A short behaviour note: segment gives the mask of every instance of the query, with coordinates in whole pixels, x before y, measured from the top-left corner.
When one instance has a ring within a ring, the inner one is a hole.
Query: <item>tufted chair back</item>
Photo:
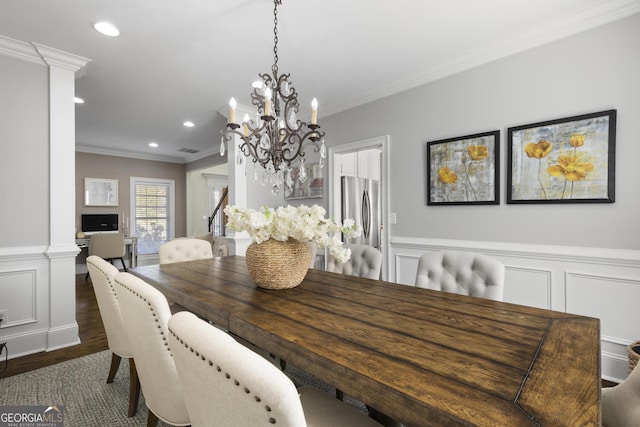
[[[211,258],[213,257],[212,247],[210,243],[204,240],[195,238],[179,238],[166,242],[159,247],[159,263],[163,264]]]
[[[445,251],[425,254],[419,260],[416,278],[415,286],[465,295],[501,301],[503,296],[505,268],[503,264],[492,258],[478,253],[459,251]]]
[[[351,257],[347,262],[341,263],[334,258],[330,256],[327,266],[327,271],[336,272],[344,274],[373,279],[379,279],[382,265],[382,253],[375,248],[367,245],[357,244],[352,244],[348,246],[351,250]]]
[[[116,293],[114,279],[119,272],[117,268],[108,262],[97,256],[91,255],[86,260],[87,265],[100,313],[107,337],[109,348],[112,352],[112,360],[107,383],[112,383],[118,370],[122,358],[128,359],[130,367],[130,380],[129,417],[135,416],[139,395],[139,388],[132,349],[128,337],[119,302]]]
[[[284,427],[325,426],[372,427],[380,425],[363,413],[335,399],[321,390],[311,387],[302,387],[298,390],[285,373],[263,357],[237,342],[234,338],[188,312],[179,312],[169,319],[169,344],[172,350],[193,427],[220,426],[236,426],[269,427],[274,425]]]
[[[640,421],[640,364],[638,364],[623,382],[613,387],[602,388],[601,394],[602,408],[602,422],[605,427],[632,427],[637,426]]]
[[[130,341],[142,390],[149,412],[150,421],[154,416],[172,425],[190,425],[189,419],[182,391],[169,345],[167,324],[171,314],[167,300],[162,293],[142,280],[128,273],[119,273],[115,278],[115,287]]]
[[[107,337],[109,349],[114,353],[126,358],[132,357],[131,347],[128,340],[122,315],[114,287],[114,278],[119,272],[117,268],[103,259],[95,255],[91,255],[86,260],[87,267],[90,275],[92,284]]]
[[[304,415],[296,387],[286,375],[270,362],[237,342],[233,337],[199,319],[190,312],[181,312],[174,315],[169,322],[169,344],[172,350],[181,383],[183,387],[192,425],[197,426],[217,425],[222,426],[271,426],[270,419],[275,419],[278,426],[306,426]]]

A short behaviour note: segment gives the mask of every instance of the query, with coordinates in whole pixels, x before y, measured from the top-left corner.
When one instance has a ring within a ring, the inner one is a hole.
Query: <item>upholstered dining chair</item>
[[[93,255],[88,257],[86,261],[101,317],[107,337],[108,346],[112,353],[112,358],[107,383],[112,383],[118,370],[122,358],[128,359],[130,374],[130,384],[128,416],[133,417],[137,410],[140,388],[130,343],[125,328],[124,322],[114,286],[114,278],[119,272],[116,267],[97,256]]]
[[[418,265],[415,286],[483,298],[501,301],[503,297],[505,268],[502,263],[488,256],[474,252],[458,251],[443,251],[429,253],[421,256]]]
[[[160,245],[159,250],[159,264],[165,264],[186,261],[191,261],[195,260],[213,258],[212,244],[207,241],[197,238],[177,238]]]
[[[330,256],[327,265],[327,271],[362,277],[372,279],[379,279],[382,265],[382,253],[374,247],[361,244],[352,244],[347,247],[351,249],[351,257],[347,262],[342,263]]]
[[[310,256],[310,261],[309,268],[315,268],[316,261],[316,257],[318,248],[317,244],[312,242],[308,242],[306,243],[309,249],[311,257]]]
[[[623,382],[613,387],[603,388],[601,392],[602,416],[603,427],[637,427],[640,423],[640,364],[638,364]]]
[[[169,344],[175,360],[179,378],[183,388],[191,422],[194,427],[207,426],[268,426],[275,425],[283,427],[324,426],[379,426],[379,424],[354,408],[336,400],[320,390],[309,387],[296,388],[292,381],[281,371],[266,359],[237,342],[234,338],[188,312],[181,312],[172,316],[169,322]]]
[[[124,271],[128,271],[124,259],[126,248],[123,233],[96,233],[91,236],[88,247],[88,256],[94,255],[112,263],[113,263],[113,259],[118,259],[121,261]],[[88,271],[85,280],[89,277]]]
[[[167,325],[171,314],[167,300],[162,293],[144,281],[128,273],[123,272],[114,276],[115,287],[132,350],[144,399],[149,410],[147,426],[154,427],[159,419],[174,426],[190,425],[189,418],[177,372],[168,342],[168,332]]]

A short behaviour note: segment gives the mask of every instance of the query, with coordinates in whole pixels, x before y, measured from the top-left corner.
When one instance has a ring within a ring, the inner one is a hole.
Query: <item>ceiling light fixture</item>
[[[184,123],[183,121],[183,126],[188,127],[194,127],[194,123],[191,121],[185,121]]]
[[[83,99],[78,97],[74,97],[74,103],[79,104],[83,104],[86,102]]]
[[[303,144],[315,146],[315,152],[320,151],[320,168],[324,165],[326,150],[324,142],[324,132],[320,132],[317,122],[317,113],[318,103],[314,97],[312,104],[310,125],[296,118],[299,108],[296,90],[289,81],[290,74],[278,74],[278,29],[277,8],[283,0],[274,0],[274,61],[270,73],[259,74],[260,80],[252,84],[251,102],[257,109],[255,121],[245,114],[242,122],[243,130],[239,130],[240,124],[236,123],[236,110],[237,104],[234,98],[230,99],[229,122],[226,129],[221,132],[220,155],[225,156],[226,145],[237,135],[241,140],[240,150],[236,162],[242,163],[242,153],[246,157],[252,157],[253,163],[259,163],[263,169],[263,178],[269,178],[272,194],[278,194],[283,183],[291,190],[294,184],[293,172],[291,162],[299,158],[300,162],[297,180],[304,183],[308,177],[304,161]],[[253,179],[257,179],[256,172]]]
[[[94,29],[100,33],[107,36],[112,37],[117,37],[120,35],[120,31],[112,24],[108,22],[104,21],[102,21],[94,24]]]
[[[153,148],[155,148],[159,147],[158,143],[154,142],[150,142],[148,145]]]

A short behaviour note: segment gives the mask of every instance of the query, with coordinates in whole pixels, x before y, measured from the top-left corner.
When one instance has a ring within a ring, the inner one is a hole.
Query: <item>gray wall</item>
[[[47,67],[0,55],[0,69],[3,73],[0,81],[0,187],[3,209],[0,209],[0,247],[49,245],[49,143],[48,110],[48,80]]]
[[[629,249],[640,249],[637,214],[640,210],[640,174],[637,163],[640,158],[640,79],[637,74],[640,69],[640,14],[602,27],[490,63],[462,73],[323,119],[322,124],[328,145],[338,145],[387,134],[391,135],[390,176],[391,187],[390,210],[397,213],[397,225],[391,225],[390,235],[465,240]],[[506,205],[507,127],[617,108],[618,113],[616,169],[616,202],[612,204]],[[500,206],[426,206],[426,142],[494,130],[501,130]]]
[[[129,217],[130,207],[130,176],[160,179],[171,179],[175,181],[175,237],[186,237],[186,170],[183,164],[135,159],[86,153],[76,152],[76,221],[77,229],[80,230],[80,224],[81,214],[124,213]],[[118,179],[119,207],[90,207],[84,206],[84,177],[114,179]]]

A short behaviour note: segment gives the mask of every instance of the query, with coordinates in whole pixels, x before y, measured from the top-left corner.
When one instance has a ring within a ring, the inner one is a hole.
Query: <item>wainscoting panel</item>
[[[444,250],[459,250],[480,252],[500,260],[506,267],[504,300],[507,302],[595,317],[601,320],[601,341],[602,377],[618,383],[626,378],[628,361],[626,346],[640,338],[640,313],[636,307],[640,297],[640,251],[501,243],[403,237],[395,236],[390,239],[389,260],[389,281],[413,286],[419,257],[428,252]]]
[[[516,304],[525,305],[546,309],[551,309],[552,305],[551,286],[551,278],[552,274],[550,270],[543,270],[530,268],[512,267],[506,267],[505,278],[505,283],[509,285],[504,288],[504,301]]]
[[[22,269],[0,271],[0,293],[1,299],[0,306],[0,310],[7,310],[7,319],[0,327],[7,328],[25,324],[37,321],[36,308],[36,268]]]
[[[50,351],[79,343],[77,324],[75,320],[75,285],[74,264],[78,249],[74,244],[51,246],[13,247],[0,248],[0,310],[7,310],[8,322],[0,327],[0,341],[7,342],[9,357],[13,358],[45,350]]]

